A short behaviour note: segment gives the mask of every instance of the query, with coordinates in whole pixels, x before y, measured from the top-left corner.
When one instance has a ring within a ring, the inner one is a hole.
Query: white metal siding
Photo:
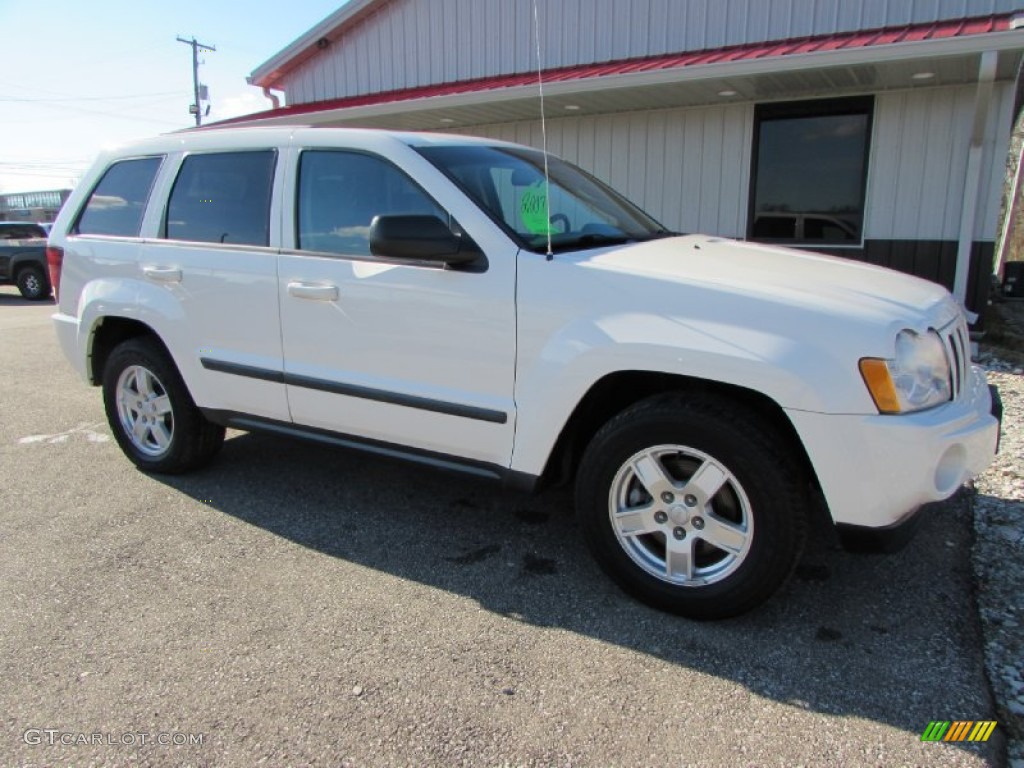
[[[581,166],[626,195],[670,229],[742,237],[745,233],[753,114],[752,104],[693,109],[675,109],[591,117],[560,118],[548,121],[548,145],[551,152]],[[465,132],[540,147],[542,143],[539,120],[475,127]]]
[[[976,86],[937,88],[881,94],[876,99],[869,177],[865,231],[867,239],[890,239],[957,240],[962,209],[968,152],[973,119]],[[975,239],[994,240],[1002,188],[1001,182],[1012,117],[1013,85],[997,82],[994,91],[985,140],[982,183]]]
[[[973,239],[994,241],[997,237],[1000,217],[1012,127],[1014,118],[1013,110],[1015,95],[1013,84],[1004,83],[995,85],[992,107],[989,117],[989,128],[985,141],[978,218]]]
[[[545,68],[550,68],[756,42],[1014,11],[1024,7],[1022,0],[539,0]],[[347,31],[344,36],[285,77],[282,84],[288,103],[293,104],[532,70],[536,65],[532,33],[532,0],[392,0]]]
[[[611,184],[671,229],[743,238],[746,234],[754,108],[752,104],[551,119],[548,123],[548,149]],[[883,94],[876,97],[866,205],[865,239],[958,240],[975,93],[973,85],[953,88],[932,88]],[[981,195],[975,240],[995,239],[1013,100],[1013,84],[997,83],[995,89],[985,141]],[[539,120],[467,128],[465,133],[542,147]]]

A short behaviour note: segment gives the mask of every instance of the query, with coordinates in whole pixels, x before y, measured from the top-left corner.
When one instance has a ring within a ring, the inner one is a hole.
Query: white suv
[[[672,234],[596,179],[552,157],[548,182],[542,153],[521,146],[459,137],[329,128],[199,130],[133,144],[101,156],[64,207],[50,237],[49,261],[60,302],[55,326],[66,355],[87,382],[101,386],[112,432],[128,457],[144,471],[177,473],[208,463],[222,446],[225,426],[303,437],[495,478],[525,490],[574,479],[580,524],[595,558],[623,588],[656,607],[703,619],[738,614],[765,600],[783,583],[799,556],[813,499],[823,498],[834,522],[849,533],[899,528],[921,504],[948,497],[991,461],[998,439],[997,403],[980,370],[971,366],[965,315],[943,288],[921,280],[847,260],[705,236]]]

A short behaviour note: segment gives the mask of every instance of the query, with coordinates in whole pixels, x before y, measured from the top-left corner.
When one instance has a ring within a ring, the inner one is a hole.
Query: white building
[[[1017,24],[1024,0],[537,0],[549,149],[609,182],[672,229],[807,246],[900,269],[944,283],[976,311],[983,307],[988,289],[1024,34]],[[239,119],[244,122],[314,124],[456,131],[542,145],[533,0],[353,0],[257,68],[249,80],[274,99],[283,90],[288,105]]]

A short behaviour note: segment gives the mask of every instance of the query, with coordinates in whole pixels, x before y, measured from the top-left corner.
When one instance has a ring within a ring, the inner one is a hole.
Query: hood
[[[959,309],[946,289],[928,281],[891,270],[847,259],[800,250],[742,242],[721,238],[693,235],[650,241],[591,255],[586,266],[670,282],[753,300],[889,326],[896,324],[921,330],[931,327],[941,328],[957,316]]]

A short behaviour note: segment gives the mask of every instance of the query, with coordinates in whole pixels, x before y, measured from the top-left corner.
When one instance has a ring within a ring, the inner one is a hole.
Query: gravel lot
[[[0,584],[4,586],[0,610],[0,766],[294,765],[527,766],[778,765],[1005,765],[1007,693],[1020,678],[1020,613],[1021,578],[1019,413],[1024,404],[1020,375],[999,374],[1009,414],[1000,463],[970,491],[931,509],[909,548],[895,555],[869,556],[840,552],[827,530],[818,530],[792,584],[761,610],[735,620],[701,625],[654,612],[626,598],[602,576],[584,551],[565,494],[519,497],[480,482],[269,437],[233,434],[211,469],[173,480],[135,472],[110,440],[97,391],[77,380],[60,354],[48,318],[53,305],[33,305],[0,288]],[[935,719],[1000,720],[1000,726],[985,744],[922,744],[919,734]],[[202,736],[202,744],[153,744],[159,733],[174,739]],[[979,599],[989,635],[983,641]],[[989,675],[1001,700],[992,700]]]
[[[976,537],[973,558],[976,577],[978,606],[984,631],[986,664],[998,707],[998,719],[1009,735],[1009,756],[1013,768],[1024,768],[1024,611],[1024,428],[1024,368],[985,356],[990,381],[999,387],[1005,407],[1004,424],[999,455],[988,471],[976,480],[974,503]]]

